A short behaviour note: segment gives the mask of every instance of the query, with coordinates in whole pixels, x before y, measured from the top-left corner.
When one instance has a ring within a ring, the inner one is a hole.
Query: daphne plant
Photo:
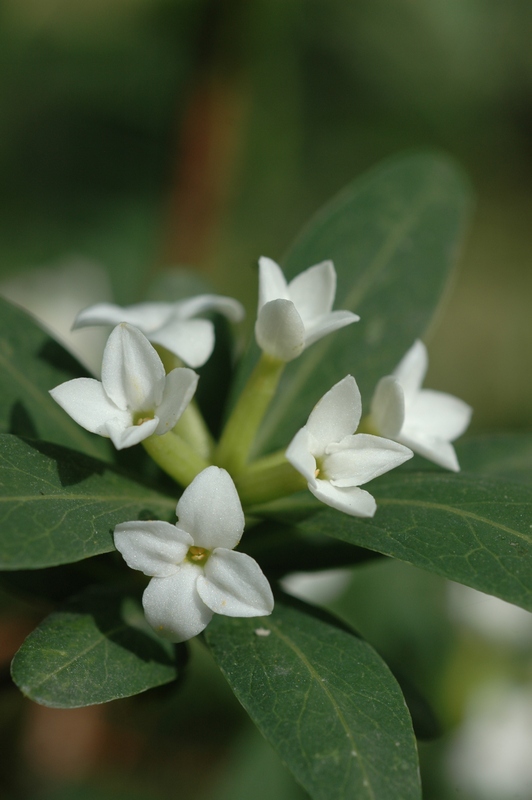
[[[455,166],[440,156],[413,155],[390,162],[352,185],[310,222],[280,265],[260,258],[255,336],[229,380],[220,381],[219,369],[235,357],[214,340],[213,319],[198,319],[196,315],[223,315],[233,323],[242,316],[239,302],[207,293],[134,306],[94,305],[81,313],[76,325],[114,324],[104,353],[101,382],[72,371],[72,363],[27,315],[6,303],[0,321],[3,360],[0,450],[2,481],[0,563],[12,586],[27,587],[26,570],[44,569],[38,588],[58,605],[27,638],[12,662],[13,679],[27,696],[48,706],[75,707],[135,694],[177,679],[191,638],[198,636],[248,713],[310,796],[417,800],[421,790],[412,720],[400,687],[382,657],[344,622],[308,603],[294,600],[279,589],[278,580],[293,571],[358,566],[372,558],[395,558],[532,610],[530,514],[532,493],[522,476],[531,464],[509,458],[517,445],[511,436],[490,444],[453,444],[468,426],[471,410],[462,400],[422,388],[428,356],[421,341],[444,289],[468,207],[468,188]],[[496,466],[507,455],[505,480]],[[415,724],[422,701],[411,705]],[[217,389],[200,393],[203,381]],[[189,366],[201,366],[201,379]]]

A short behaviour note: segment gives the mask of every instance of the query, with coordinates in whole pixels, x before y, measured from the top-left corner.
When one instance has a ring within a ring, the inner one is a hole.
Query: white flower
[[[258,314],[255,329],[257,343],[265,353],[278,360],[287,362],[299,356],[305,348],[329,333],[359,320],[357,315],[349,311],[331,311],[336,291],[336,274],[332,261],[326,261],[311,267],[298,275],[288,285],[279,266],[270,258],[262,257],[259,260],[259,291]]]
[[[143,605],[148,622],[160,635],[175,642],[185,641],[201,632],[208,624],[214,613],[235,617],[249,617],[269,615],[273,609],[274,602],[270,586],[256,561],[246,554],[234,551],[244,530],[244,514],[234,483],[226,471],[211,465],[198,475],[185,490],[176,507],[178,521],[175,525],[162,521],[132,521],[117,525],[114,534],[115,545],[131,568],[140,570],[152,578],[143,595]]]
[[[308,487],[312,494],[324,503],[353,516],[369,517],[375,515],[376,505],[373,496],[359,486],[398,466],[414,455],[408,448],[389,440],[368,434],[353,434],[361,418],[361,396],[354,377],[348,375],[325,394],[313,409],[306,424],[296,435],[286,451],[286,459],[308,480]]]
[[[244,314],[243,308],[239,302],[229,297],[206,294],[175,302],[146,302],[124,307],[108,303],[102,303],[86,308],[78,314],[73,327],[78,328],[95,325],[115,325],[121,322],[126,322],[138,328],[152,342],[164,347],[191,367],[200,367],[207,361],[213,351],[215,339],[213,322],[205,319],[193,319],[199,314],[211,311],[222,313],[234,322],[240,321]]]
[[[110,438],[117,449],[132,446],[153,434],[163,435],[172,429],[190,401],[195,391],[199,376],[189,368],[175,368],[167,376],[159,356],[143,334],[134,327],[123,322],[113,330],[105,347],[102,365],[102,382],[92,378],[80,378],[65,382],[50,391],[51,396],[76,422],[89,431]]]
[[[467,429],[472,413],[472,408],[462,400],[446,393],[421,388],[428,366],[428,355],[425,345],[417,339],[392,374],[381,379],[377,385],[371,406],[371,425],[378,433],[402,443],[426,458],[447,469],[456,471],[460,469],[455,451],[451,443]]]
[[[36,317],[41,326],[67,349],[94,375],[99,374],[103,351],[107,337],[107,332],[103,330],[79,331],[72,333],[72,325],[77,313],[86,305],[99,299],[111,297],[111,288],[108,275],[101,266],[80,258],[65,260],[55,267],[41,267],[24,270],[0,282],[0,294],[12,302],[16,303]]]

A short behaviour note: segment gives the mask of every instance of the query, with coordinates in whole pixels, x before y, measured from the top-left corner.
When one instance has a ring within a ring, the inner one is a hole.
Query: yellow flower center
[[[204,548],[196,546],[193,546],[189,548],[187,555],[187,559],[194,564],[202,566],[206,563],[211,553],[210,551]]]

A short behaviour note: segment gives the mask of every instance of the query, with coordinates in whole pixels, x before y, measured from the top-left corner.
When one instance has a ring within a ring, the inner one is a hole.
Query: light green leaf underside
[[[416,338],[424,334],[440,300],[456,257],[469,205],[469,190],[453,163],[439,155],[421,154],[394,159],[357,180],[313,218],[282,263],[287,279],[325,259],[333,259],[338,275],[338,284],[335,308],[352,310],[361,316],[360,322],[325,337],[288,365],[281,382],[278,396],[259,434],[256,451],[268,451],[285,445],[307,418],[312,407],[331,386],[347,374],[353,374],[358,382],[366,409],[373,389],[380,377],[389,374]]]
[[[31,438],[42,439],[77,449],[91,456],[105,458],[110,452],[109,442],[84,430],[67,415],[49,395],[49,390],[69,379],[77,377],[64,366],[73,362],[72,356],[68,354],[23,311],[0,298],[0,432],[15,433]]]
[[[452,474],[431,472],[415,473],[406,471],[380,478],[369,486],[377,501],[377,512],[372,520],[357,519],[333,510],[321,510],[296,525],[301,532],[325,534],[353,544],[375,550],[514,603],[532,611],[532,489],[513,483],[500,483],[469,474]]]
[[[40,442],[25,441],[15,436],[2,434],[0,441],[0,569],[7,570],[47,567],[73,562],[113,550],[112,532],[116,524],[129,520],[154,518],[171,519],[177,502],[155,492],[113,470],[109,465],[58,446]]]
[[[72,708],[104,702],[133,695],[175,679],[178,672],[172,645],[157,637],[146,623],[141,606],[134,600],[104,590],[89,592],[72,601],[62,610],[52,613],[27,638],[12,662],[12,677],[23,693],[39,704],[59,708]]]
[[[206,630],[205,637],[215,659],[241,703],[300,783],[315,800],[414,800],[420,796],[415,744],[409,716],[400,690],[385,664],[366,642],[347,632],[306,612],[304,605],[277,599],[273,615],[258,619],[234,619],[216,616]]]

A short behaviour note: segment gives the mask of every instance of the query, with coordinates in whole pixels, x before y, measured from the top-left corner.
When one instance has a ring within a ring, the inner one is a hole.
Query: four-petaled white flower
[[[300,355],[305,348],[329,333],[359,320],[359,316],[349,311],[331,311],[336,291],[336,274],[332,261],[325,261],[309,268],[287,283],[279,266],[270,258],[262,257],[259,260],[259,291],[258,314],[255,329],[257,343],[266,354],[280,361],[288,362]]]
[[[369,434],[353,434],[361,418],[361,396],[354,377],[348,375],[325,394],[313,409],[305,426],[296,435],[285,453],[287,460],[308,480],[308,487],[314,496],[326,504],[353,516],[370,517],[375,514],[376,504],[373,496],[359,486],[398,466],[413,456],[411,450],[393,441]]]
[[[132,521],[117,525],[114,534],[115,545],[131,568],[140,570],[152,578],[143,594],[143,607],[149,624],[162,636],[176,642],[184,641],[200,633],[210,621],[214,613],[235,617],[251,617],[268,615],[272,612],[274,603],[270,586],[256,561],[248,555],[233,550],[239,542],[244,529],[244,514],[234,483],[226,471],[211,465],[200,473],[185,490],[176,507],[178,521],[175,525],[162,521]]]
[[[102,366],[102,382],[92,378],[80,378],[65,382],[50,391],[51,396],[78,424],[90,431],[111,439],[116,448],[120,449],[134,445],[153,434],[163,435],[173,428],[193,396],[199,376],[189,368],[176,368],[167,375],[158,354],[141,332],[130,324],[122,323],[112,331],[104,350]]]
[[[211,311],[222,313],[234,322],[240,321],[244,315],[243,307],[239,302],[231,298],[217,295],[206,294],[175,302],[145,302],[125,307],[107,303],[96,304],[83,310],[77,315],[73,329],[95,325],[116,325],[121,322],[126,322],[138,328],[151,342],[162,346],[182,360],[186,364],[192,367],[200,367],[207,361],[213,351],[215,339],[213,322],[206,319],[194,319],[197,315]]]
[[[381,379],[376,388],[372,401],[370,423],[372,428],[381,434],[404,444],[422,456],[449,470],[456,471],[460,469],[455,451],[451,443],[465,431],[471,419],[472,408],[462,400],[446,393],[421,388],[428,366],[428,357],[426,347],[420,340],[416,340],[392,374]]]

